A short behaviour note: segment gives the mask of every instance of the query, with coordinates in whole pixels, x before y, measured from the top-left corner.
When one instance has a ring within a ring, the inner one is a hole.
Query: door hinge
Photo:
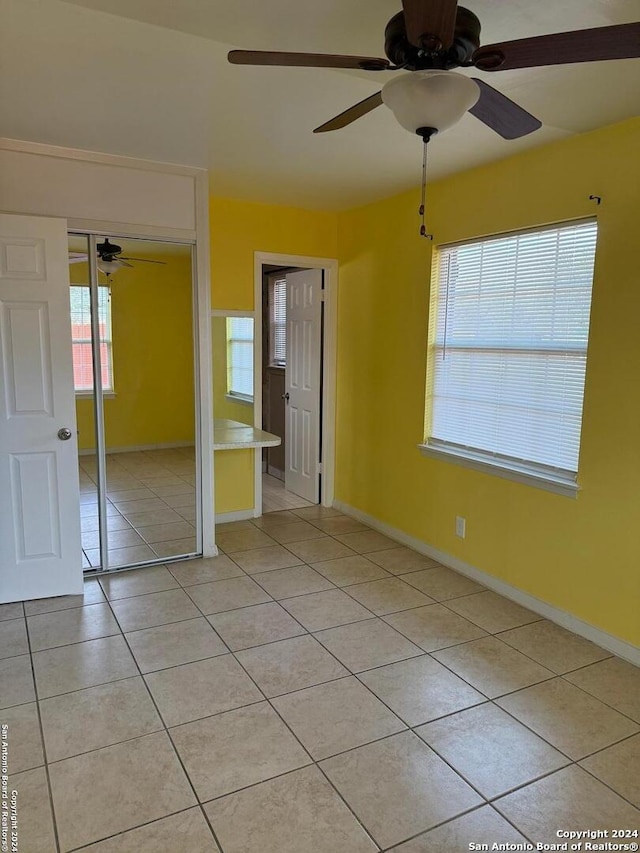
[[[320,302],[324,302],[325,300],[325,293],[324,289],[320,291]]]
[[[317,468],[317,473],[322,474],[323,472],[323,465],[322,463],[318,463]]]

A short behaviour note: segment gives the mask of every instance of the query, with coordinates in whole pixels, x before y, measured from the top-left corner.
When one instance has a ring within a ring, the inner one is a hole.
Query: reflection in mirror
[[[226,419],[249,425],[254,425],[254,321],[252,317],[225,316],[214,316],[212,320],[214,415],[216,420]]]
[[[108,564],[114,567],[197,553],[196,519],[195,396],[191,246],[147,240],[116,238],[127,264],[108,274],[106,263],[99,261],[99,285],[110,290],[113,336],[113,395],[104,397],[105,440],[107,455],[107,510],[121,524],[116,512],[127,524],[109,532]]]
[[[195,426],[196,421],[191,246],[132,238],[98,238],[97,287],[100,369],[104,426],[105,482],[100,484],[106,515],[105,530],[98,530],[97,430],[94,414],[90,292],[87,236],[72,235],[69,240],[74,373],[81,470],[82,536],[85,568],[99,568],[101,542],[105,550],[102,568],[116,568],[198,553],[199,543],[197,532]]]

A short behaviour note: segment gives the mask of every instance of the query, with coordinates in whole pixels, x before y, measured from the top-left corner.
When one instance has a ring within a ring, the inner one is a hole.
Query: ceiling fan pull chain
[[[426,201],[427,175],[427,152],[428,138],[424,137],[423,140],[423,156],[422,175],[421,202],[419,212],[422,219],[420,230],[420,234],[421,236],[431,240],[433,239],[433,235],[427,232],[425,219]]]

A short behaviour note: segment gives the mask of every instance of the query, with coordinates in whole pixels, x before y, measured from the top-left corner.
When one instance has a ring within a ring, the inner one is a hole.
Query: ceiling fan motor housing
[[[392,64],[411,70],[427,70],[434,69],[449,70],[469,63],[473,54],[479,48],[481,24],[477,16],[466,8],[459,6],[457,12],[454,41],[448,50],[422,50],[411,44],[407,37],[404,13],[400,12],[392,17],[385,28],[385,52]]]
[[[111,243],[108,238],[105,238],[104,242],[97,244],[97,252],[100,259],[106,262],[111,262],[115,259],[117,255],[121,254],[122,250],[120,246]]]

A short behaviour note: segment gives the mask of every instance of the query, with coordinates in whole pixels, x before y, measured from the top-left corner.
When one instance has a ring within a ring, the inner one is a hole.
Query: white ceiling
[[[346,208],[401,191],[420,182],[421,143],[397,125],[390,111],[382,107],[347,128],[330,134],[312,135],[312,128],[379,89],[389,75],[340,70],[242,67],[228,65],[225,54],[231,47],[383,55],[384,24],[400,7],[400,0],[262,0],[73,0],[0,0],[0,135],[205,167],[210,170],[212,189],[217,195],[325,209]],[[521,140],[507,143],[470,116],[431,144],[430,177],[440,177],[575,133],[614,123],[637,113],[640,75],[637,59],[490,74],[474,72],[518,101],[545,122],[541,130]],[[640,0],[467,0],[483,24],[483,43],[544,33],[627,22],[640,18]]]

